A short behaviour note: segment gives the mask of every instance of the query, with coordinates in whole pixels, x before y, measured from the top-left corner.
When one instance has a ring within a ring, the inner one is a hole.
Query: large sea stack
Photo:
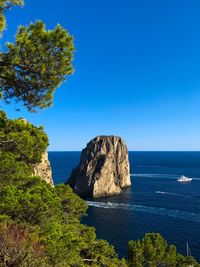
[[[128,151],[126,145],[123,140],[119,137],[115,136],[97,136],[96,138],[92,139],[82,151],[79,165],[73,170],[68,182],[77,194],[83,197],[97,197],[113,195],[121,193],[123,188],[131,186],[130,175],[130,171],[128,155]]]

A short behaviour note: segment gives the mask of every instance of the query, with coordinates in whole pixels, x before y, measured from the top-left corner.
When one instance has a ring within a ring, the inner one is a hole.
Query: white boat
[[[192,180],[192,178],[189,178],[183,175],[181,177],[177,179],[177,181],[182,183],[191,182]]]

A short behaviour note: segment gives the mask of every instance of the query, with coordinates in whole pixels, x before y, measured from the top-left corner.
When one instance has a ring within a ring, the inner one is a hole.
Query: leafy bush
[[[195,267],[200,266],[195,260],[194,258],[190,257],[185,257],[177,253],[175,245],[168,245],[161,235],[157,233],[150,233],[145,235],[145,237],[140,241],[129,241],[128,248],[128,263],[130,267],[169,267],[190,266],[190,265]]]
[[[34,126],[25,120],[21,119],[12,120],[8,119],[3,111],[0,111],[0,151],[4,151],[12,153],[17,161],[24,162],[27,164],[32,164],[40,162],[42,154],[47,148],[48,144],[48,138],[43,129],[43,127],[38,127]]]

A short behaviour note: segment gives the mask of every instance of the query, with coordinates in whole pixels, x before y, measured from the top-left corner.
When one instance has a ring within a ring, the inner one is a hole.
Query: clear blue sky
[[[22,109],[20,113],[16,112],[13,106],[0,105],[6,110],[8,116],[12,118],[23,116],[36,125],[44,125],[45,129],[49,136],[50,143],[49,150],[81,150],[90,139],[100,134],[112,134],[122,136],[125,140],[130,150],[200,150],[200,0],[166,0],[70,0],[26,0],[25,8],[16,8],[7,13],[8,25],[7,30],[4,34],[3,43],[7,40],[12,41],[18,25],[23,24],[28,25],[30,21],[41,19],[46,23],[48,28],[53,28],[59,21],[75,38],[76,50],[74,64],[76,71],[56,92],[54,106],[37,114],[31,114]]]

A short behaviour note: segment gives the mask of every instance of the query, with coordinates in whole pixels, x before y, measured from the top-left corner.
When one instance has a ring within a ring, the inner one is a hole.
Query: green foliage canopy
[[[11,184],[10,185],[17,183],[23,182],[26,177],[31,176],[32,172],[31,169],[32,168],[25,163],[16,160],[16,156],[12,153],[3,151],[0,151],[0,186]]]
[[[64,184],[60,184],[55,187],[56,192],[58,195],[62,204],[64,211],[64,212],[70,216],[70,214],[73,214],[72,218],[69,217],[68,219],[80,219],[80,217],[86,214],[87,206],[86,202],[81,199],[75,194],[73,192],[72,188],[69,186],[65,186]]]
[[[3,111],[0,111],[0,152],[9,152],[13,154],[17,160],[23,162],[27,164],[32,164],[40,162],[42,153],[47,150],[48,142],[48,138],[42,126],[38,127],[34,126],[30,123],[23,119],[18,119],[12,120],[8,119]]]
[[[53,94],[55,90],[65,78],[65,76],[73,73],[73,68],[71,64],[73,57],[74,48],[73,43],[73,38],[59,25],[53,30],[46,30],[45,26],[41,21],[37,21],[35,24],[31,23],[28,27],[20,26],[17,33],[15,43],[7,43],[7,51],[0,54],[0,89],[3,99],[8,103],[13,101],[17,102],[22,102],[29,111],[35,111],[39,109],[48,107],[52,105]]]
[[[18,119],[12,120],[8,119],[3,111],[0,111],[0,186],[11,184],[10,185],[17,183],[22,183],[26,177],[31,176],[33,172],[33,168],[34,164],[39,163],[41,159],[41,155],[46,151],[48,144],[48,138],[43,129],[43,127],[36,127],[29,123],[23,119]]]
[[[24,3],[24,1],[22,0],[0,0],[0,34],[5,28],[6,24],[5,15],[4,17],[4,13],[8,8],[9,10],[12,6],[21,5],[21,7]]]
[[[14,43],[7,43],[7,50],[0,52],[0,98],[4,100],[7,103],[15,102],[16,103],[21,103],[30,111],[36,111],[51,106],[53,102],[53,95],[56,88],[65,80],[66,76],[71,75],[74,70],[72,63],[74,50],[73,38],[61,25],[57,25],[54,30],[47,30],[44,23],[39,20],[27,26],[20,26],[17,32]],[[8,1],[4,0],[0,0],[0,33],[4,30],[6,23],[4,14],[6,10],[14,6],[24,4],[24,0],[12,0]]]
[[[168,245],[161,235],[157,233],[150,233],[145,235],[145,237],[140,241],[129,241],[128,248],[128,263],[130,267],[179,267],[188,266],[199,267],[200,265],[196,262],[194,258],[190,257],[185,257],[177,253],[175,245]]]
[[[0,247],[6,247],[10,254],[9,259],[3,254],[3,262],[7,261],[7,265],[0,265],[1,266],[9,266],[10,262],[15,258],[14,266],[57,266],[55,267],[64,266],[85,266],[126,267],[127,265],[124,260],[118,259],[113,247],[109,245],[106,241],[96,239],[94,228],[80,224],[80,216],[84,214],[87,207],[84,201],[74,194],[68,185],[60,185],[53,188],[44,181],[36,177],[27,177],[23,184],[19,183],[19,186],[15,181],[15,186],[8,185],[0,188],[0,215],[3,227],[0,227],[0,236],[5,237],[0,242]],[[12,235],[12,231],[5,234],[5,229],[12,229],[12,224],[16,225],[18,229],[18,233],[22,230],[26,232],[27,238],[22,240],[26,245],[21,244],[21,249],[19,250],[20,242],[18,245],[18,251],[11,253],[12,250],[10,246],[15,246],[9,243],[6,237]],[[35,250],[33,249],[36,243],[41,254],[37,258],[36,263],[34,257]],[[21,257],[19,251],[27,250],[29,257]],[[28,263],[32,257],[32,265],[28,265]],[[76,203],[75,207],[72,203]]]

